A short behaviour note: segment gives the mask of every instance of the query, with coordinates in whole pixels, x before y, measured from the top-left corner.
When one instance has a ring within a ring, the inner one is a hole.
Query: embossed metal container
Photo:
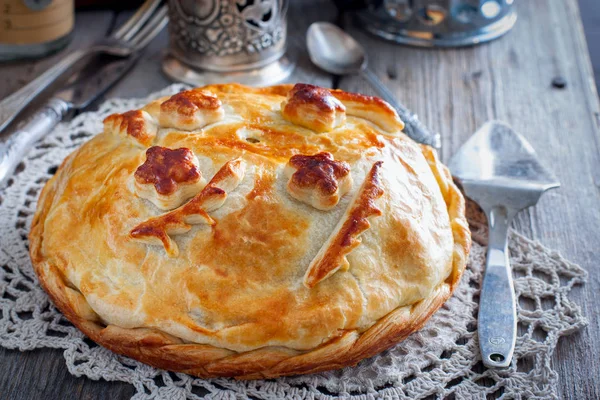
[[[499,37],[507,32],[514,26],[517,16],[513,6],[514,0],[362,0],[361,9],[356,14],[361,27],[376,35],[399,43],[418,46],[433,47],[450,47],[472,45],[489,41]],[[343,7],[344,1],[340,0],[337,3]]]
[[[194,68],[218,72],[229,72],[249,70],[263,67],[279,59],[286,51],[286,25],[287,0],[169,0],[169,17],[170,51],[176,58]]]

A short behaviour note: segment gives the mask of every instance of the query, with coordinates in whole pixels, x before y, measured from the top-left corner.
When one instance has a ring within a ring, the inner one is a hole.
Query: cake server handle
[[[484,365],[489,368],[504,368],[510,365],[513,355],[515,346],[517,329],[516,304],[512,277],[512,273],[508,256],[507,239],[508,230],[511,220],[518,213],[503,206],[495,206],[487,211],[489,226],[489,236],[486,266],[480,298],[478,318],[478,334],[481,354]]]

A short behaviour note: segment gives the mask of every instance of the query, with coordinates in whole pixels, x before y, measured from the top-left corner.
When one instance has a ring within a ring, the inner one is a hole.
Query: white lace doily
[[[163,371],[115,354],[92,342],[66,320],[39,286],[29,260],[27,236],[39,191],[65,157],[94,134],[102,131],[102,119],[109,114],[140,107],[152,98],[180,91],[184,86],[174,85],[145,99],[107,101],[97,112],[82,114],[69,123],[61,124],[56,131],[32,149],[8,188],[0,193],[0,346],[23,351],[46,347],[64,349],[64,358],[72,375],[132,383],[137,390],[136,399],[150,398],[155,399],[243,398],[268,399],[291,398],[328,399],[337,397],[360,399],[390,398],[415,399],[556,398],[557,374],[550,368],[550,359],[559,337],[574,332],[587,324],[579,307],[567,298],[572,286],[585,282],[586,272],[554,252],[512,231],[510,239],[510,257],[514,272],[518,306],[519,336],[512,366],[505,370],[486,370],[481,363],[475,329],[482,268],[484,264],[487,229],[484,216],[472,205],[468,208],[474,241],[469,265],[455,294],[431,319],[424,328],[390,350],[360,363],[357,367],[311,375],[260,381],[237,381],[230,379],[199,379],[183,374]]]

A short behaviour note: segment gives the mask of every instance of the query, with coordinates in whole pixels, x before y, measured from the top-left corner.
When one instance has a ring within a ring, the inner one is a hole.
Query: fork
[[[159,6],[162,0],[146,0],[130,19],[123,24],[115,33],[99,41],[90,47],[72,52],[54,66],[32,81],[0,102],[0,132],[9,125],[22,110],[37,96],[63,74],[81,60],[95,54],[105,54],[118,57],[127,57],[144,48],[164,27],[168,22],[166,5]]]

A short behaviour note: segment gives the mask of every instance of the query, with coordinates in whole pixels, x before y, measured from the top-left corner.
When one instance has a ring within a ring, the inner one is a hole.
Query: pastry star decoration
[[[312,85],[306,84],[297,84],[289,92],[286,99],[281,104],[282,115],[284,119],[292,123],[320,133],[328,132],[343,125],[346,121],[346,109],[344,105],[332,95],[331,91],[327,89]]]
[[[350,190],[352,186],[352,179],[350,173],[350,167],[346,162],[334,160],[333,155],[325,151],[314,155],[295,155],[291,157],[285,169],[285,174],[289,179],[287,187],[288,193],[294,198],[310,205],[320,210],[330,210],[338,204],[340,198]]]
[[[197,89],[184,91],[174,95],[160,105],[160,111],[158,119],[161,126],[165,128],[172,128],[191,131],[200,129],[210,124],[220,121],[224,118],[224,111],[221,102],[216,95],[210,92]]]
[[[203,185],[202,175],[198,167],[198,162],[192,151],[186,148],[171,149],[154,145],[146,151],[146,161],[136,169],[134,176],[136,193],[141,197],[151,201],[159,208],[165,210],[176,208],[199,191]]]

